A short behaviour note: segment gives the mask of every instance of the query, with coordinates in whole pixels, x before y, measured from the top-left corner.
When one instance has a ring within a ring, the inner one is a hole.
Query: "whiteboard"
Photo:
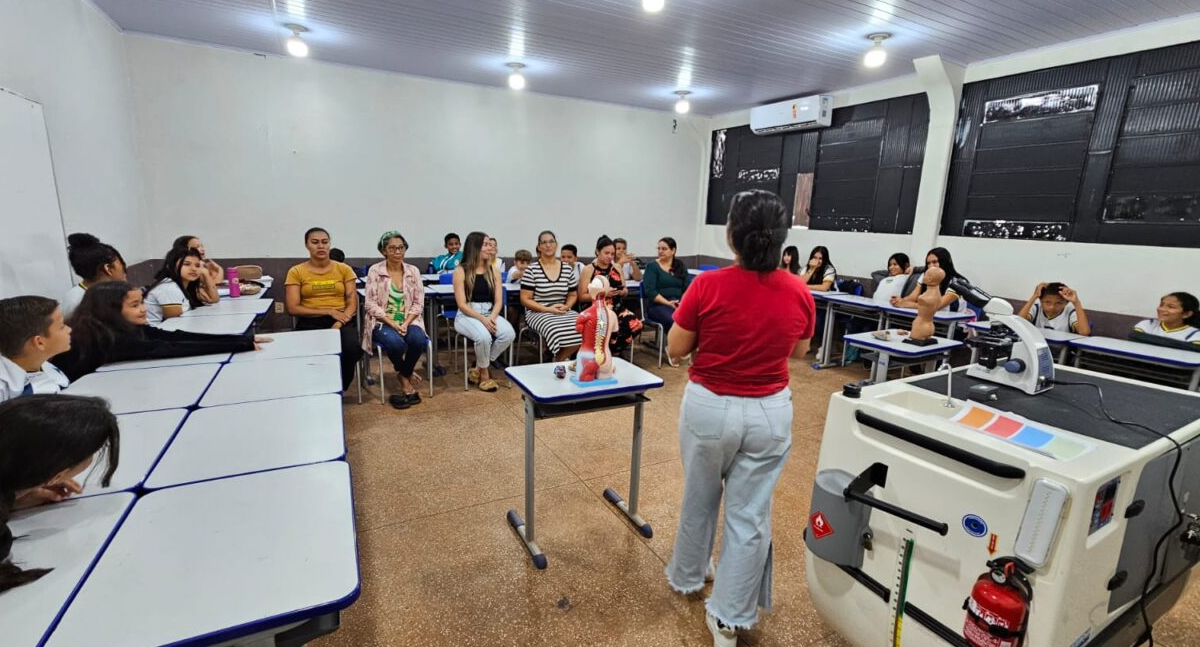
[[[73,283],[66,251],[66,237],[61,215],[48,138],[41,105],[6,89],[0,88],[0,238],[0,298],[24,294],[37,294],[59,299]]]

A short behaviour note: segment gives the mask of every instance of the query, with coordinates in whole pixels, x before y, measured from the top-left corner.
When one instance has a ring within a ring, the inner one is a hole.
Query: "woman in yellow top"
[[[362,355],[354,325],[354,321],[358,308],[358,294],[356,290],[356,275],[348,265],[330,260],[330,236],[323,228],[311,228],[304,235],[310,259],[289,269],[285,282],[285,300],[288,313],[296,318],[296,330],[337,329],[341,334],[341,366],[343,389],[347,389],[353,379],[356,364]]]

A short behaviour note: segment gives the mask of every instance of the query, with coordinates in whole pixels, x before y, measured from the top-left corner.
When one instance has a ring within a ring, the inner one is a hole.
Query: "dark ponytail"
[[[1200,299],[1190,293],[1181,291],[1168,294],[1167,296],[1176,298],[1180,303],[1183,311],[1188,312],[1193,312],[1191,316],[1184,319],[1185,324],[1195,327],[1200,328]]]
[[[0,592],[37,580],[52,569],[44,568],[24,569],[9,561],[14,536],[8,526],[17,492],[45,485],[52,478],[104,450],[107,462],[101,483],[108,487],[119,461],[119,430],[117,420],[104,400],[99,398],[54,394],[38,394],[14,399],[0,405]]]
[[[731,246],[740,258],[742,268],[757,272],[768,272],[777,269],[789,225],[787,210],[778,196],[766,190],[752,190],[739,193],[732,198],[728,220]]]

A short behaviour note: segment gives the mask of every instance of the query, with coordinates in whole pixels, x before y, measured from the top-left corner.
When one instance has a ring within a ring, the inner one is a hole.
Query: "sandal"
[[[471,368],[468,373],[468,382],[471,384],[479,384],[480,380],[480,372],[478,368]]]
[[[494,392],[498,390],[498,384],[493,379],[488,379],[479,384],[478,388],[482,391],[489,392]]]

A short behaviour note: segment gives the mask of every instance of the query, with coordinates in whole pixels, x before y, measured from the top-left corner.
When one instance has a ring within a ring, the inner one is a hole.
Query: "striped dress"
[[[561,263],[559,274],[554,281],[548,277],[539,260],[530,265],[523,274],[521,281],[521,290],[532,290],[534,302],[547,307],[557,304],[565,304],[569,294],[578,288],[578,280],[573,267]],[[575,323],[579,313],[571,310],[564,314],[556,314],[548,312],[535,312],[527,310],[525,315],[527,323],[546,343],[551,352],[557,353],[561,348],[580,345],[582,341],[581,335],[576,331]]]

